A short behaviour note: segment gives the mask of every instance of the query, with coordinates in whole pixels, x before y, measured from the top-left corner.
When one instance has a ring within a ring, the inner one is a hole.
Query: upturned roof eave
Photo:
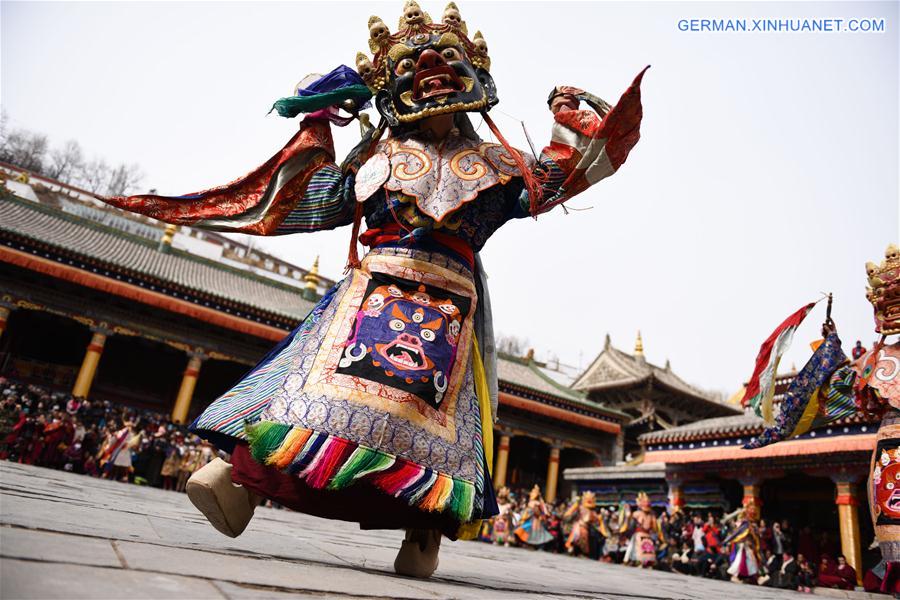
[[[297,314],[283,311],[272,310],[206,289],[154,274],[133,266],[111,261],[95,255],[84,253],[13,228],[5,227],[0,222],[0,234],[4,234],[11,240],[19,239],[35,245],[51,248],[63,255],[78,259],[83,262],[100,265],[107,269],[158,284],[162,287],[180,291],[187,291],[200,298],[207,298],[219,304],[238,308],[242,311],[267,319],[292,324],[304,319],[299,313],[312,308],[312,303],[303,300],[298,289],[225,265],[175,249],[171,249],[171,256],[178,260],[185,260],[235,276],[251,282],[296,295],[298,301],[311,306],[299,308]],[[90,220],[52,210],[28,200],[24,200],[5,190],[0,198],[17,204],[29,210],[35,210],[54,218],[121,239],[127,243],[139,245],[146,249],[155,251],[155,246],[148,240]]]
[[[632,418],[628,414],[599,404],[590,400],[559,396],[550,395],[545,392],[520,383],[514,382],[501,378],[498,383],[506,386],[511,389],[518,389],[550,401],[556,401],[565,404],[576,404],[580,406],[594,411],[610,418],[625,419]]]

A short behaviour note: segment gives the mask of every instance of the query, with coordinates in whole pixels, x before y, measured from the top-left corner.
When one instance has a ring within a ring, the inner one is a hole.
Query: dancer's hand
[[[560,112],[578,109],[580,101],[577,97],[578,94],[583,94],[585,90],[571,86],[556,86],[555,93],[549,102],[550,111],[554,114]]]

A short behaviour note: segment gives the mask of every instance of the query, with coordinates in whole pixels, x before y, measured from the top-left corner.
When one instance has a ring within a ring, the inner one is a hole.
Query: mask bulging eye
[[[414,68],[415,64],[411,58],[405,58],[398,63],[395,69],[395,73],[398,75],[402,75],[410,71]]]
[[[392,319],[389,323],[390,328],[395,331],[402,331],[405,329],[405,325],[402,320],[396,319]]]
[[[450,47],[451,48],[446,48],[441,51],[441,54],[444,59],[449,61],[454,60],[460,60],[461,58],[459,51],[454,48]]]
[[[434,341],[435,337],[435,332],[429,329],[423,329],[421,332],[421,336],[424,340],[429,342]]]

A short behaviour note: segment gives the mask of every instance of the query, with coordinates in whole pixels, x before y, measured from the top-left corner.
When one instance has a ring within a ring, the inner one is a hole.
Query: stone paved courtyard
[[[394,575],[391,565],[402,535],[396,531],[362,532],[353,524],[324,520],[283,510],[260,508],[243,536],[233,540],[216,533],[181,494],[0,461],[0,598],[209,598],[213,599],[334,597],[341,598],[610,598],[801,599],[800,594],[643,570],[515,548],[494,547],[480,542],[443,542],[440,566],[432,580],[424,581]]]

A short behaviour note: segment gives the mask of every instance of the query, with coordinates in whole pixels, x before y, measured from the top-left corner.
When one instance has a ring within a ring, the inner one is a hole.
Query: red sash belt
[[[385,244],[397,242],[407,233],[395,223],[391,223],[379,228],[370,228],[359,236],[359,240],[363,245],[374,248]],[[428,235],[428,239],[441,246],[446,248],[465,260],[470,268],[474,268],[474,252],[468,243],[457,237],[432,231]]]

